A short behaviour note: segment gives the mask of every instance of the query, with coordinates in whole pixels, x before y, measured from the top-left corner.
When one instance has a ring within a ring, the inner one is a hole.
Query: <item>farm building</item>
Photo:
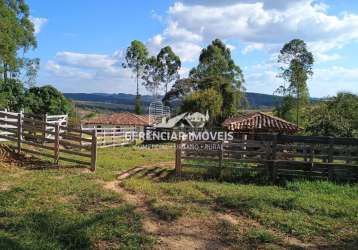
[[[197,112],[191,113],[185,112],[169,119],[163,118],[162,122],[157,124],[153,127],[163,129],[185,128],[202,128],[205,126],[209,119],[209,117],[208,113],[205,115],[201,113]]]
[[[297,125],[275,116],[271,115],[261,112],[255,112],[239,116],[227,118],[223,123],[222,126],[228,130],[237,132],[253,134],[254,133],[276,133],[289,134],[293,134],[301,130]]]
[[[144,131],[144,127],[149,126],[153,123],[148,115],[137,115],[132,113],[126,112],[121,113],[116,113],[108,115],[101,115],[94,118],[85,120],[81,122],[82,128],[87,129],[99,129],[114,128],[119,129],[125,131],[133,131],[140,132]]]

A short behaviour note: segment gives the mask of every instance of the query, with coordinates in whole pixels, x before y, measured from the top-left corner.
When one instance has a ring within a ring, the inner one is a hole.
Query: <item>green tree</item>
[[[358,96],[351,93],[342,92],[337,94],[337,96],[321,101],[313,105],[307,111],[306,115],[308,120],[306,128],[306,133],[313,135],[329,136],[348,137],[354,137],[358,138]]]
[[[62,114],[67,114],[71,111],[72,107],[69,101],[66,99],[62,93],[52,86],[48,85],[40,87],[33,87],[28,90],[26,97],[28,111],[37,114],[47,114],[51,115]]]
[[[142,79],[144,80],[143,84],[147,90],[151,92],[156,99],[159,95],[159,92],[160,86],[162,82],[162,76],[161,67],[159,62],[155,56],[151,56],[147,61],[147,62],[145,66]]]
[[[279,76],[289,85],[283,84],[275,91],[284,96],[284,100],[281,105],[277,109],[277,113],[282,117],[293,122],[292,111],[295,108],[295,116],[296,124],[300,126],[300,109],[309,103],[309,92],[307,86],[307,79],[314,74],[312,68],[314,61],[313,54],[309,52],[304,41],[299,39],[294,39],[287,43],[286,43],[280,51],[278,58],[278,62],[283,65],[281,68],[281,73]],[[294,96],[295,98],[295,104],[291,101]]]
[[[23,80],[26,85],[30,88],[35,86],[37,77],[37,74],[39,70],[40,60],[39,58],[30,59],[28,58],[24,58],[21,63],[21,68],[23,68]]]
[[[216,118],[220,116],[221,111],[223,104],[223,97],[213,88],[208,88],[208,89],[196,91],[189,95],[185,97],[182,107],[182,111],[199,112],[204,113],[209,110],[209,118],[210,116],[209,124],[212,125],[216,123]]]
[[[30,19],[29,7],[24,0],[0,0],[0,58],[2,77],[5,83],[9,77],[13,77],[14,73],[16,73],[21,65],[20,60],[17,56],[22,55],[30,49],[35,48],[37,45],[34,33],[34,26]]]
[[[141,114],[143,113],[142,109],[141,100],[141,95],[136,95],[135,100],[135,106],[134,110],[135,114]]]
[[[18,112],[20,112],[25,106],[25,89],[23,85],[20,80],[14,79],[8,79],[7,81],[0,84],[0,96],[1,100],[0,101],[2,108],[5,108],[11,111]]]
[[[172,82],[178,79],[179,79],[179,75],[178,71],[179,71],[181,67],[181,63],[180,59],[172,50],[170,46],[165,46],[167,47],[162,48],[158,54],[157,57],[158,65],[161,76],[161,80],[164,84],[165,91],[165,95],[168,91],[168,85]]]
[[[231,56],[231,52],[229,48],[219,39],[215,39],[208,47],[203,49],[199,57],[199,63],[197,67],[193,68],[190,72],[189,76],[195,79],[201,79],[206,77],[215,76],[219,76],[230,81],[235,91],[237,96],[236,104],[238,105],[240,102],[239,98],[242,98],[243,85],[245,81],[241,68],[237,65],[235,63]]]
[[[213,110],[208,111],[215,117],[211,117],[215,123],[219,123],[227,117],[234,114],[238,109],[242,103],[243,99],[243,87],[244,79],[243,74],[240,68],[231,57],[231,52],[220,39],[215,39],[208,47],[203,49],[199,58],[199,64],[190,71],[188,78],[176,81],[171,90],[165,95],[164,100],[174,100],[178,99],[184,103],[183,108],[188,111],[197,109],[193,102],[184,101],[195,99],[201,102],[205,103],[205,100],[198,100],[201,98],[206,98],[208,95],[207,90],[212,89],[208,92],[213,95],[215,89],[215,94],[221,96],[214,99],[216,100],[222,100],[219,114]],[[207,93],[203,94],[187,97],[198,91]],[[191,108],[189,104],[194,104]],[[201,112],[205,112],[205,110],[200,110]],[[216,104],[221,102],[217,101]]]
[[[141,79],[148,59],[148,51],[144,44],[137,40],[133,40],[135,41],[132,41],[130,46],[126,49],[125,63],[122,64],[123,68],[130,68],[135,75],[136,79],[136,97],[135,112],[138,114],[142,113],[141,108],[141,99],[139,91],[139,79]]]

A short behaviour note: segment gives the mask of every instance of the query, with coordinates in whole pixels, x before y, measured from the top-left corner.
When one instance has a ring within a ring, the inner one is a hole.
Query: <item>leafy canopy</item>
[[[170,46],[165,46],[167,47],[162,48],[157,56],[158,65],[159,69],[159,72],[161,80],[164,84],[165,91],[165,95],[168,91],[168,87],[169,83],[170,83],[178,79],[179,79],[179,74],[178,72],[181,67],[181,62],[179,56],[176,55],[172,50]]]
[[[142,112],[141,104],[141,100],[139,92],[139,79],[141,79],[143,75],[146,63],[147,63],[148,58],[148,54],[149,54],[147,49],[143,43],[137,40],[133,40],[135,41],[132,41],[130,46],[127,48],[125,58],[125,63],[122,64],[123,67],[131,69],[136,78],[136,96],[137,94],[135,101],[135,113],[137,114],[141,114]]]
[[[0,93],[0,104],[1,108],[6,108],[12,111],[20,112],[23,108],[27,111],[40,114],[44,113],[55,114],[59,114],[68,113],[71,107],[69,103],[60,92],[53,87],[49,86],[45,86],[40,88],[34,86],[36,81],[37,73],[39,66],[39,58],[30,59],[23,56],[30,49],[34,49],[37,45],[34,30],[34,26],[30,19],[29,7],[24,0],[0,0]],[[31,88],[28,90],[24,88],[24,82]]]
[[[226,47],[224,43],[216,38],[208,47],[203,49],[199,58],[199,64],[189,72],[189,78],[177,80],[168,93],[164,97],[165,101],[180,99],[183,104],[181,108],[184,111],[199,111],[204,113],[208,110],[211,115],[211,120],[212,124],[220,122],[227,117],[234,114],[241,105],[244,79],[243,74],[239,66],[232,60],[230,49]]]
[[[239,66],[235,64],[234,60],[232,59],[230,50],[220,39],[215,39],[208,47],[203,49],[199,57],[199,63],[197,67],[193,68],[190,72],[189,76],[195,79],[199,79],[212,76],[219,76],[226,79],[232,83],[233,87],[239,90],[241,89],[244,82],[244,79],[242,71]]]
[[[7,78],[7,73],[11,71],[16,71],[21,63],[17,57],[19,49],[24,53],[32,48],[36,48],[37,45],[34,33],[34,26],[30,19],[29,7],[24,0],[1,0],[0,3],[0,61],[2,65],[1,70],[5,79]]]
[[[179,74],[178,72],[181,66],[181,62],[179,57],[173,52],[170,46],[166,46],[160,50],[157,56],[151,56],[148,60],[145,67],[143,77],[144,82],[143,84],[155,97],[159,96],[159,91],[162,85],[164,85],[165,94],[167,90],[169,84],[175,80],[179,79]]]
[[[130,46],[127,48],[125,58],[125,63],[123,63],[123,67],[127,67],[131,69],[134,74],[139,74],[142,72],[147,60],[148,56],[148,51],[144,44],[137,40],[133,40],[135,41],[132,41]]]
[[[317,103],[310,108],[307,113],[308,121],[306,131],[308,134],[317,135],[327,136],[350,137],[354,137],[358,138],[358,96],[351,93],[342,92],[337,94],[337,96],[321,101]]]
[[[10,110],[10,111],[19,112],[24,108],[26,103],[25,100],[26,91],[25,90],[22,83],[19,80],[15,79],[9,79],[8,81],[0,83],[0,100],[1,98],[0,104],[2,108],[6,108]]]
[[[280,69],[281,70],[280,77],[284,80],[284,84],[279,87],[276,92],[284,96],[283,102],[276,109],[276,113],[281,117],[293,122],[295,119],[298,125],[302,117],[300,113],[300,109],[308,105],[309,99],[309,92],[307,86],[307,79],[314,74],[312,68],[314,61],[313,54],[308,51],[306,44],[303,40],[298,39],[294,39],[287,43],[286,43],[280,51],[278,58],[278,62],[282,65]]]
[[[159,93],[159,89],[161,84],[161,74],[159,62],[158,63],[157,57],[153,56],[151,56],[147,61],[146,65],[145,66],[143,75],[142,79],[144,80],[143,84],[147,90],[151,92],[152,93],[154,97],[158,97]]]
[[[62,114],[68,114],[71,110],[71,105],[69,101],[64,97],[64,95],[55,88],[49,85],[39,87],[33,87],[29,89],[26,98],[28,108],[30,112],[38,114],[47,114],[51,115]]]

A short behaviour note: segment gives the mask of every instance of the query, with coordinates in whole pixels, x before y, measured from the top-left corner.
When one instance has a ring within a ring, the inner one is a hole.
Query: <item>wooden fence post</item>
[[[18,142],[17,140],[18,144],[17,147],[19,155],[21,152],[21,146],[23,130],[22,125],[23,127],[23,118],[22,120],[23,115],[21,111],[18,115],[18,120],[17,124],[18,128],[17,134],[18,132]]]
[[[333,162],[334,148],[334,141],[333,137],[329,137],[329,144],[328,159],[328,163],[332,163]],[[335,179],[334,176],[334,167],[330,165],[328,165],[328,179],[331,180],[331,181]]]
[[[177,141],[176,146],[176,157],[175,164],[176,176],[180,178],[181,176],[181,149],[182,145],[181,141]]]
[[[59,161],[59,153],[60,147],[59,143],[60,137],[60,127],[59,123],[56,123],[55,126],[55,133],[54,150],[54,163],[57,165]]]
[[[223,175],[222,176],[223,162],[224,151],[223,148],[223,141],[220,141],[219,146],[220,144],[219,157],[219,178],[222,179]]]
[[[43,126],[43,144],[45,144],[46,140],[46,126],[47,118],[47,114],[44,114],[43,117],[43,123],[44,121],[42,128]]]
[[[82,134],[83,126],[81,122],[80,127],[80,132],[81,130],[80,135],[80,137],[82,140],[83,136],[83,132]],[[80,141],[80,145],[84,145],[83,144],[81,139]],[[67,125],[66,124],[66,126],[67,126]],[[81,150],[82,150],[82,149],[81,148]]]
[[[271,180],[273,183],[276,182],[277,176],[276,162],[277,152],[277,133],[275,133],[274,135],[273,133],[273,138],[272,142],[271,153],[269,167],[269,169]]]
[[[221,141],[219,145],[220,145],[219,156],[219,164],[220,172],[223,164],[223,141]]]
[[[310,156],[309,161],[311,164],[311,166],[313,166],[314,156],[314,152],[315,148],[313,144],[311,144],[310,147],[310,154],[309,158]]]
[[[97,136],[96,129],[92,131],[92,135],[91,152],[91,171],[95,171],[96,170],[97,154]]]

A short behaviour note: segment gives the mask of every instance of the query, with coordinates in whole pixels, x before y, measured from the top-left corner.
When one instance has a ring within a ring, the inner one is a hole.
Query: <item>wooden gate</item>
[[[0,134],[0,138],[16,143],[16,145],[12,145],[17,151],[19,153],[23,152],[52,159],[56,166],[61,161],[75,163],[81,165],[90,166],[91,170],[94,171],[96,167],[97,153],[97,141],[96,132],[88,132],[77,129],[60,126],[60,124],[47,123],[43,121],[27,117],[23,114],[13,115],[6,112],[0,112],[0,118],[4,125],[0,127],[0,131],[9,133],[7,134]],[[54,131],[51,131],[44,129],[49,126],[54,127]],[[43,136],[48,134],[52,137]],[[83,137],[84,133],[87,137]],[[87,142],[89,144],[82,145]]]

